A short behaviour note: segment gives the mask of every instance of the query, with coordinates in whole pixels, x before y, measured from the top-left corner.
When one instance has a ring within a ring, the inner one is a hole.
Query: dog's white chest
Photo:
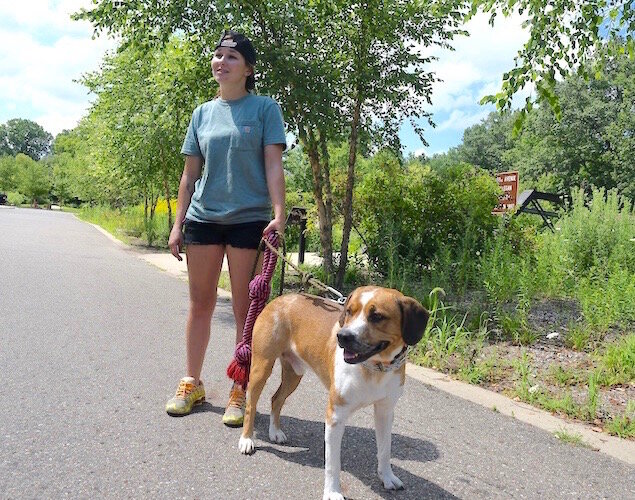
[[[347,364],[343,358],[343,351],[338,345],[335,359],[334,384],[337,392],[349,407],[360,408],[388,397],[396,399],[402,394],[401,376],[398,372],[380,373],[371,371],[359,364]]]

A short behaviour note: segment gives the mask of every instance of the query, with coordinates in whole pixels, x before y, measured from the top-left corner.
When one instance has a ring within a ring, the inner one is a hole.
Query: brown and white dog
[[[391,432],[395,404],[402,393],[405,380],[405,354],[408,345],[414,345],[422,338],[429,314],[419,302],[392,289],[369,286],[356,289],[350,294],[344,306],[318,297],[304,294],[288,294],[275,299],[265,307],[255,323],[252,340],[252,358],[245,419],[239,449],[242,454],[252,454],[254,449],[253,433],[257,402],[276,360],[280,359],[282,367],[281,383],[272,400],[269,430],[270,441],[283,444],[287,439],[280,427],[280,413],[285,400],[297,387],[307,367],[314,371],[329,391],[325,431],[325,472],[324,499],[343,499],[340,484],[340,457],[341,443],[347,418],[358,409],[374,403],[374,410],[377,446],[378,474],[386,489],[402,489],[404,484],[393,474],[390,463],[391,449]]]

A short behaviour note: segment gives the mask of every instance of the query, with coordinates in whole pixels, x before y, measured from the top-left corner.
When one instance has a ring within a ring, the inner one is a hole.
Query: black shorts
[[[268,221],[259,221],[235,224],[204,223],[186,219],[183,227],[184,241],[185,245],[228,245],[235,248],[252,249],[257,249],[263,235],[264,228],[268,225]]]

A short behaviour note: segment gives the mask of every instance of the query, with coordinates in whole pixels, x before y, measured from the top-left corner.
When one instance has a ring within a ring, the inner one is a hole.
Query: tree
[[[200,41],[201,51],[209,53],[219,36],[207,28],[212,25],[232,25],[252,36],[262,57],[258,67],[260,88],[278,99],[292,131],[296,133],[308,157],[313,179],[313,190],[318,212],[325,273],[330,281],[333,275],[332,251],[333,247],[332,227],[334,221],[328,150],[329,141],[347,140],[349,152],[346,192],[342,206],[344,226],[337,281],[341,283],[346,264],[353,209],[352,204],[356,159],[361,136],[366,135],[399,148],[397,131],[403,118],[425,116],[424,105],[430,102],[430,92],[433,76],[423,68],[430,59],[422,55],[422,47],[435,44],[445,46],[458,29],[459,13],[450,5],[421,2],[368,0],[358,4],[328,0],[305,0],[293,3],[277,1],[265,2],[185,2],[174,0],[160,10],[131,4],[115,10],[110,2],[103,1],[90,11],[83,11],[76,17],[91,20],[97,31],[106,30],[119,33],[128,44],[134,41],[146,44],[165,43],[175,31]]]
[[[20,153],[26,154],[34,160],[38,160],[45,156],[49,153],[51,144],[53,138],[51,134],[47,132],[37,123],[27,119],[16,118],[9,120],[6,124],[0,125],[0,155],[10,155],[15,156]]]
[[[575,186],[584,187],[589,193],[591,187],[610,189],[617,188],[621,195],[635,198],[635,166],[632,160],[635,155],[635,119],[633,111],[635,100],[635,83],[632,76],[635,72],[635,60],[614,50],[619,55],[611,56],[611,47],[607,47],[590,62],[596,70],[596,75],[588,81],[574,73],[554,87],[561,108],[559,121],[550,106],[540,106],[531,112],[514,146],[505,156],[509,165],[535,180],[552,173],[558,189],[568,191]]]
[[[114,168],[120,177],[126,180],[128,186],[144,200],[146,221],[153,219],[158,196],[163,195],[167,201],[168,211],[168,225],[172,224],[171,201],[181,174],[183,162],[180,149],[190,115],[196,104],[209,97],[214,88],[210,83],[211,76],[199,73],[200,63],[192,53],[187,44],[175,38],[161,49],[144,47],[131,43],[117,54],[107,57],[100,71],[84,76],[83,82],[98,97],[91,110],[91,116],[94,121],[105,126],[103,140],[109,147],[101,152],[112,160],[116,158]]]
[[[457,148],[460,160],[493,172],[503,171],[507,168],[503,157],[504,153],[513,147],[514,140],[512,136],[512,128],[516,113],[504,112],[502,113],[490,113],[487,118],[480,123],[467,128],[464,132],[462,144]]]
[[[620,47],[609,44],[609,55],[627,54],[631,60],[635,55],[635,4],[627,0],[594,0],[581,3],[577,0],[470,0],[463,3],[470,9],[467,19],[480,11],[491,14],[490,24],[494,23],[498,13],[508,16],[516,13],[526,17],[525,26],[529,28],[530,37],[515,59],[515,67],[504,74],[501,91],[494,95],[485,96],[482,101],[495,104],[499,110],[511,109],[513,96],[528,84],[535,85],[537,101],[550,105],[557,119],[560,119],[560,104],[555,90],[557,79],[566,77],[573,69],[587,81],[594,73],[592,61],[597,53],[604,51],[606,40],[625,39],[625,43]],[[514,130],[518,131],[526,115],[532,108],[534,100],[531,96],[526,99],[525,106],[517,116]]]
[[[584,187],[590,193],[591,186],[608,189],[617,188],[620,194],[632,198],[635,191],[635,167],[631,159],[635,156],[635,139],[632,132],[635,128],[635,116],[632,111],[635,100],[635,82],[632,77],[635,72],[635,61],[626,54],[607,47],[590,62],[596,70],[594,77],[586,80],[573,72],[554,87],[560,106],[560,120],[549,105],[539,105],[529,112],[518,135],[514,137],[513,131],[516,113],[492,113],[480,123],[465,130],[462,144],[437,159],[430,160],[430,164],[467,162],[491,170],[519,170],[522,184],[530,187],[569,192],[574,186]]]
[[[33,205],[37,205],[38,202],[42,202],[49,192],[51,186],[50,173],[46,164],[40,161],[36,161],[24,154],[20,153],[15,156],[17,184],[18,191],[32,201]]]
[[[17,170],[15,158],[11,156],[7,155],[5,156],[0,156],[0,191],[12,191],[16,189],[16,174]]]
[[[56,136],[52,145],[52,153],[50,158],[50,162],[52,170],[52,183],[51,192],[52,198],[62,205],[71,202],[77,203],[83,200],[88,201],[88,197],[82,190],[82,180],[85,176],[87,169],[83,168],[83,163],[81,160],[81,154],[82,148],[80,126],[72,130],[64,130]]]
[[[400,277],[398,273],[413,272],[416,277],[431,266],[442,250],[449,250],[454,263],[462,257],[462,252],[475,252],[483,249],[487,240],[497,225],[497,217],[492,215],[491,211],[496,202],[499,189],[492,175],[485,171],[466,164],[456,164],[435,171],[417,161],[402,165],[393,153],[386,151],[381,151],[369,160],[368,173],[359,184],[356,195],[360,211],[359,221],[369,245],[369,257],[379,271],[393,283]],[[467,277],[452,276],[464,283]]]

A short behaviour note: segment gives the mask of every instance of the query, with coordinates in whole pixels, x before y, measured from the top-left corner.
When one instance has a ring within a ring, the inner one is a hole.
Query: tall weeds
[[[527,233],[507,221],[490,242],[479,263],[481,286],[486,290],[489,302],[497,309],[506,303],[516,303],[525,311],[529,302],[543,297],[568,297],[577,299],[581,305],[586,325],[601,333],[616,324],[627,325],[635,320],[635,215],[630,201],[619,198],[615,191],[594,190],[590,201],[586,204],[582,190],[573,193],[573,207],[570,212],[562,214],[555,233],[544,231],[532,238],[525,238]],[[514,241],[522,243],[514,246]]]

